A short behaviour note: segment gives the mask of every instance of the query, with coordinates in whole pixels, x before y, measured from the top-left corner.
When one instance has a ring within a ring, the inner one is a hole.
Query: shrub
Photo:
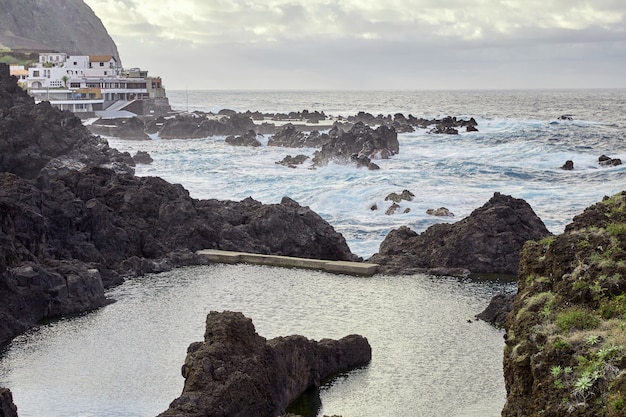
[[[568,332],[572,330],[587,330],[596,328],[599,324],[599,318],[590,312],[579,308],[572,308],[558,313],[556,320],[556,324],[561,332]]]

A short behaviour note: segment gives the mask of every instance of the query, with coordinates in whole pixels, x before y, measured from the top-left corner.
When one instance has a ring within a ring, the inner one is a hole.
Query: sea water
[[[211,310],[238,310],[252,318],[260,335],[268,337],[298,333],[316,339],[358,333],[368,337],[373,348],[372,364],[322,387],[319,415],[368,416],[499,416],[505,397],[502,375],[502,332],[474,319],[495,292],[515,290],[506,284],[421,276],[357,278],[314,272],[239,265],[188,268],[130,280],[107,295],[119,301],[98,311],[41,326],[14,340],[0,357],[0,386],[11,387],[22,416],[154,416],[182,391],[180,371],[188,344],[202,338],[205,315]],[[348,116],[362,110],[376,115],[402,113],[424,118],[451,116],[477,119],[479,132],[432,136],[426,129],[399,135],[400,153],[390,159],[375,161],[382,169],[373,171],[332,164],[315,170],[308,165],[293,169],[274,164],[288,154],[312,155],[315,149],[249,148],[228,146],[222,137],[180,140],[126,141],[110,137],[111,145],[126,152],[149,151],[155,162],[137,167],[137,175],[154,175],[185,186],[193,198],[243,199],[250,196],[264,203],[278,203],[284,195],[312,208],[344,235],[353,252],[365,258],[372,255],[390,230],[405,224],[418,232],[439,221],[458,221],[498,192],[527,200],[553,233],[558,233],[585,207],[626,188],[626,165],[601,169],[597,158],[603,154],[626,161],[626,90],[564,90],[556,91],[470,91],[372,92],[170,91],[172,107],[182,111],[256,110],[265,112],[322,111],[331,116]],[[385,195],[407,189],[415,194],[414,201],[403,202],[397,215],[386,215]],[[428,216],[425,210],[444,206],[456,215],[445,219]],[[559,169],[567,159],[575,161],[573,172]],[[563,114],[570,114],[573,120],[559,120]]]
[[[267,338],[297,334],[313,339],[337,338],[356,333],[367,337],[372,347],[372,360],[369,365],[339,377],[322,388],[319,415],[341,415],[345,417],[458,416],[497,417],[505,400],[502,370],[503,332],[483,322],[475,321],[474,315],[484,308],[493,292],[507,289],[504,284],[461,281],[451,278],[434,278],[421,275],[400,277],[377,276],[370,278],[344,276],[319,272],[246,265],[215,265],[177,269],[171,272],[129,280],[109,293],[118,302],[94,312],[42,326],[16,338],[0,360],[0,386],[11,387],[21,417],[83,417],[154,416],[165,410],[173,399],[180,395],[184,381],[180,373],[188,345],[203,338],[206,314],[210,311],[240,311],[252,319],[258,333]]]

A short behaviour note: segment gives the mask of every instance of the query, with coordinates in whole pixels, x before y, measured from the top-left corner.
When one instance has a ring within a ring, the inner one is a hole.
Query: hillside
[[[0,50],[8,48],[12,50],[58,51],[74,55],[113,55],[119,60],[119,54],[115,43],[100,20],[89,6],[81,0],[0,0]]]

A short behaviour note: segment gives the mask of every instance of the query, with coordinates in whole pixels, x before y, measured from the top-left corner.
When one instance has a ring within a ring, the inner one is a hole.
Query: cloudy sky
[[[148,69],[152,75],[162,75],[167,89],[438,89],[626,87],[626,0],[234,0],[85,0],[101,19],[118,46],[124,66]]]

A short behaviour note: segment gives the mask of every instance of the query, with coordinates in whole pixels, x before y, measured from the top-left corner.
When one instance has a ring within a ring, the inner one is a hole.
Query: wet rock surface
[[[168,410],[158,416],[160,417],[213,416],[242,416],[273,417],[285,414],[285,408],[308,389],[320,386],[321,381],[329,377],[367,364],[371,359],[371,347],[364,337],[357,335],[347,336],[339,340],[323,339],[318,342],[296,335],[267,340],[257,334],[251,320],[239,312],[210,312],[207,317],[204,341],[190,344],[182,372],[185,382],[181,396],[172,402]]]
[[[11,391],[8,389],[0,387],[0,417],[16,417],[18,416],[17,412],[17,408],[13,402],[12,395]]]
[[[420,234],[404,226],[391,231],[382,243],[378,252],[369,261],[380,265],[379,272],[392,274],[407,274],[427,271],[433,268],[461,268],[476,273],[493,273],[516,274],[521,248],[526,241],[540,239],[550,235],[544,224],[525,201],[501,194],[497,193],[483,206],[475,210],[466,218],[451,224],[445,223],[433,225]]]

